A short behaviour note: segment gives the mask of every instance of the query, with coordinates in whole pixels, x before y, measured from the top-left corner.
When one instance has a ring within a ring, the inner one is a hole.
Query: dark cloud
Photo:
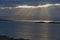
[[[0,6],[1,4],[9,6],[11,5],[12,7],[12,5],[23,4],[34,5],[42,4],[51,3],[60,3],[60,0],[0,0]]]

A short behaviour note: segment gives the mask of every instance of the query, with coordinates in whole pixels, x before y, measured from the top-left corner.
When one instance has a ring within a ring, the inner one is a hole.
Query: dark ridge
[[[60,24],[60,22],[33,22],[36,23],[51,23],[56,24]]]
[[[30,39],[26,39],[22,38],[18,39],[11,38],[8,36],[0,36],[0,40],[28,40]]]
[[[60,22],[49,22],[49,23],[60,24]]]
[[[13,20],[2,19],[0,19],[0,21],[11,21]]]
[[[44,22],[33,22],[36,23],[46,23]]]

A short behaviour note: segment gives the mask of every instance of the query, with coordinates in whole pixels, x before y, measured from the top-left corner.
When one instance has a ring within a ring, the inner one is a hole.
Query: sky
[[[0,18],[7,19],[14,19],[15,21],[15,19],[19,20],[23,19],[27,20],[25,19],[29,19],[33,20],[31,19],[38,20],[42,19],[51,20],[49,19],[54,20],[60,20],[60,6],[55,6],[53,5],[53,6],[46,8],[42,8],[32,9],[34,8],[30,9],[23,9],[19,8],[15,9],[8,9],[10,8],[6,9],[0,9]],[[34,6],[41,5],[52,4],[57,4],[55,3],[60,4],[60,0],[0,0],[0,7],[15,7],[21,5],[27,5]],[[45,12],[45,10],[46,10],[46,11]],[[47,15],[47,13],[48,13],[48,14]]]
[[[3,5],[7,4],[5,5],[12,4],[23,4],[34,5],[42,4],[49,3],[60,3],[60,0],[0,0],[0,4],[5,4]]]

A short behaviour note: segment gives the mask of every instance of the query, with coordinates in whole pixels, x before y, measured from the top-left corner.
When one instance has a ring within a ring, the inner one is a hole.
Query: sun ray
[[[25,9],[25,12],[21,12],[24,14],[22,14],[23,18],[21,19],[27,19],[27,16],[31,10],[32,9]]]
[[[25,9],[21,8],[19,9],[17,9],[15,15],[21,15],[24,10],[25,12]]]
[[[28,17],[26,18],[31,20],[35,18],[33,18],[35,14],[37,9],[34,8],[30,10],[26,17]]]
[[[40,15],[41,20],[50,20],[50,17],[49,8],[41,8],[41,14],[40,12],[41,16]]]

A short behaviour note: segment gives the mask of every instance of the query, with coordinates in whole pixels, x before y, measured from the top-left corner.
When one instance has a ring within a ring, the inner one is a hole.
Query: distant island
[[[0,21],[12,21],[17,22],[15,21],[20,22],[27,22],[38,23],[51,23],[60,24],[60,21],[46,21],[34,20],[14,20],[16,21],[12,20],[4,19],[0,19]]]
[[[13,20],[2,19],[0,19],[0,21],[11,21]]]
[[[11,38],[7,36],[0,36],[0,40],[30,40],[28,39],[21,38],[17,39]]]

